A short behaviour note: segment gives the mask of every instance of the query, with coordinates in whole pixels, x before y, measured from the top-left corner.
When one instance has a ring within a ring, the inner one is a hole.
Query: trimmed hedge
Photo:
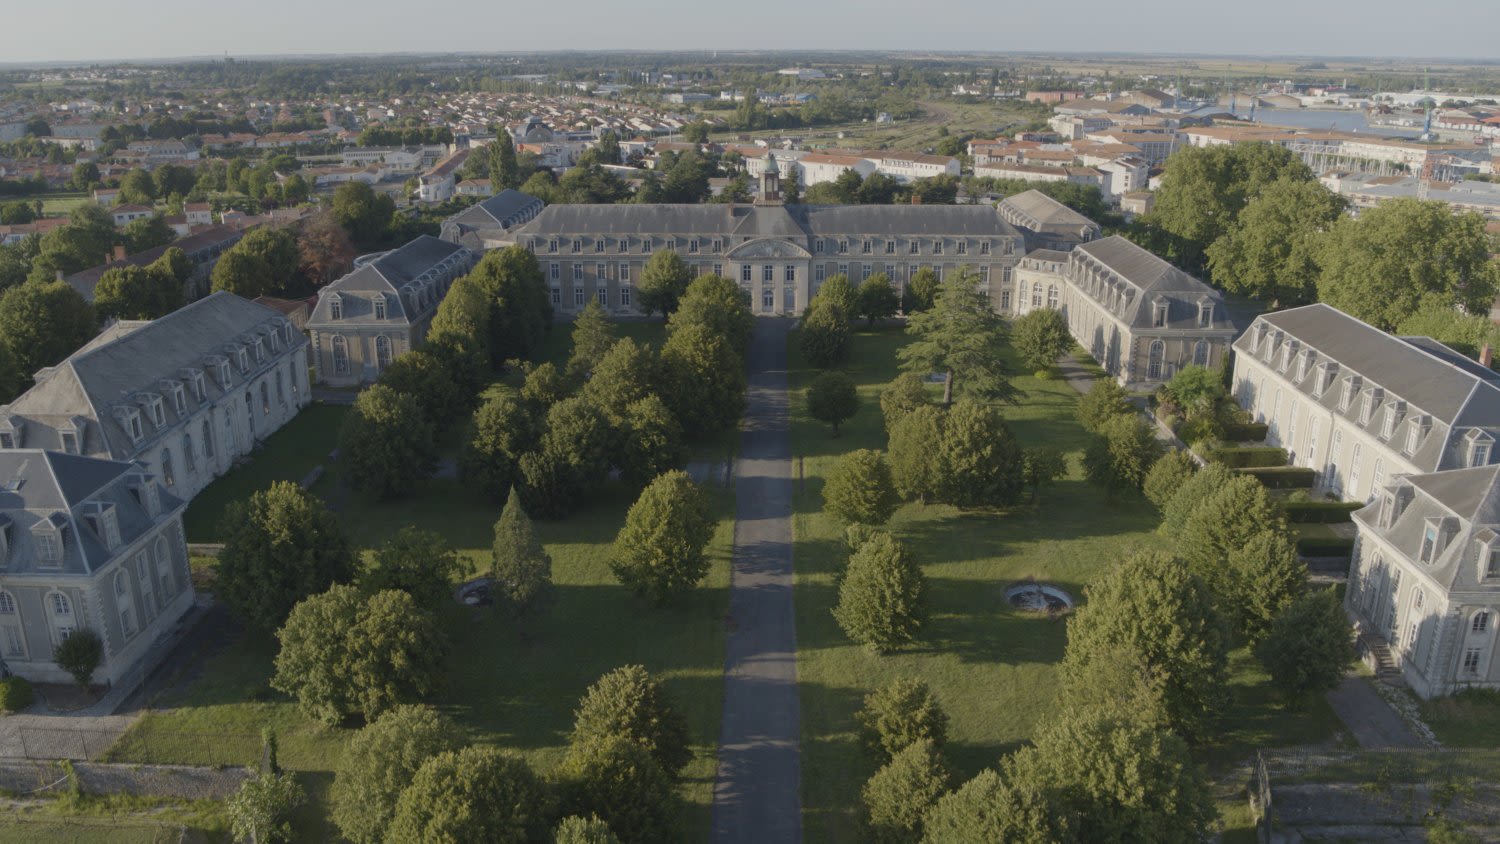
[[[22,711],[30,707],[33,701],[33,691],[29,682],[19,677],[13,676],[0,680],[0,710],[14,713]]]
[[[1268,446],[1251,446],[1249,447],[1227,447],[1214,449],[1204,456],[1210,461],[1221,463],[1230,468],[1264,468],[1285,466],[1288,460],[1288,454],[1283,448]]]
[[[1344,557],[1352,555],[1354,542],[1353,538],[1331,537],[1314,537],[1312,538],[1299,538],[1296,542],[1296,547],[1299,554],[1305,557]]]
[[[1223,439],[1232,442],[1263,442],[1268,433],[1268,423],[1228,423],[1223,426]]]
[[[1255,467],[1237,469],[1239,473],[1255,477],[1269,489],[1288,489],[1311,488],[1315,479],[1315,471],[1309,467],[1283,466]]]
[[[1294,523],[1341,523],[1351,521],[1351,513],[1367,505],[1356,502],[1315,501],[1313,502],[1284,502],[1282,506],[1289,522]]]

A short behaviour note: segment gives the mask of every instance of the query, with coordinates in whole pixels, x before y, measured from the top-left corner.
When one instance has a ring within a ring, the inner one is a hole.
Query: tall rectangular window
[[[576,286],[574,289],[574,303],[575,307],[582,308],[585,303],[586,294],[582,286]]]
[[[620,281],[625,282],[630,282],[630,265],[626,262],[620,262],[618,266],[618,276]]]

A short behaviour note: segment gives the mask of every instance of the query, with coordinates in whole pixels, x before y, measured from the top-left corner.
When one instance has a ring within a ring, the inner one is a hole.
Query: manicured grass
[[[29,205],[37,200],[42,200],[42,212],[44,216],[66,216],[77,206],[94,201],[90,194],[79,192],[69,192],[67,193],[53,193],[11,197],[0,197],[0,204],[8,204],[14,202],[24,202]]]
[[[1014,382],[1024,393],[1016,405],[1003,407],[1008,423],[1023,446],[1052,445],[1068,454],[1070,475],[1044,491],[1039,503],[967,513],[945,505],[905,504],[887,526],[906,543],[929,577],[931,619],[914,647],[881,657],[850,643],[829,614],[836,601],[835,577],[845,561],[841,527],[821,512],[821,480],[840,454],[858,448],[884,448],[885,438],[878,391],[897,373],[895,352],[906,340],[898,328],[856,334],[851,372],[864,403],[838,439],[806,414],[801,390],[815,374],[801,363],[795,334],[791,337],[793,445],[804,475],[795,498],[796,603],[803,730],[803,791],[805,831],[808,841],[859,841],[860,787],[876,767],[859,746],[854,716],[867,692],[902,676],[921,677],[932,687],[951,719],[947,755],[959,783],[1026,742],[1053,708],[1056,665],[1066,645],[1066,622],[1014,611],[1002,593],[1012,583],[1034,577],[1063,588],[1081,602],[1086,585],[1107,566],[1136,549],[1170,547],[1156,531],[1159,515],[1139,496],[1110,501],[1082,477],[1081,454],[1088,436],[1073,419],[1078,394],[1064,380],[1018,376]],[[1256,748],[1326,740],[1336,722],[1322,702],[1305,713],[1287,713],[1273,697],[1258,664],[1243,649],[1232,656],[1234,700],[1215,741],[1197,750],[1231,813],[1243,792],[1243,763]]]
[[[687,804],[686,828],[695,841],[706,835],[722,694],[723,616],[727,608],[728,562],[732,541],[732,494],[715,489],[713,503],[722,520],[711,547],[713,567],[703,586],[677,606],[657,610],[632,597],[616,583],[607,566],[612,542],[634,497],[630,491],[611,486],[595,504],[565,521],[536,523],[552,559],[557,598],[549,613],[526,626],[524,635],[489,611],[452,607],[445,620],[453,643],[446,688],[432,701],[465,727],[471,740],[517,750],[545,774],[561,759],[579,696],[598,676],[622,664],[639,663],[662,675],[688,720],[695,743],[695,758],[684,772],[681,793]],[[351,729],[324,727],[302,716],[293,702],[268,687],[276,645],[270,636],[248,635],[210,660],[200,679],[156,705],[116,746],[111,758],[206,764],[244,764],[258,758],[262,726],[277,729],[283,765],[308,774],[310,787],[325,792]],[[314,492],[329,497],[360,545],[371,548],[408,523],[442,533],[478,571],[485,565],[499,506],[477,498],[457,480],[428,480],[409,499],[381,504],[338,490],[336,470],[314,487]],[[319,801],[304,812],[298,823],[309,841],[336,838],[326,819],[326,801]]]
[[[1446,747],[1500,749],[1500,693],[1486,690],[1471,690],[1447,697],[1420,703],[1422,719]]]
[[[84,821],[51,819],[22,821],[0,815],[0,844],[166,844],[179,841],[181,834],[179,829],[168,825],[152,823],[148,821],[136,822],[121,820],[98,820]]]
[[[349,407],[316,403],[305,408],[290,422],[269,437],[264,448],[251,454],[248,463],[230,470],[197,495],[183,516],[187,542],[219,542],[218,526],[229,503],[246,500],[255,492],[269,488],[274,481],[300,482],[315,466],[328,463],[328,454],[336,447],[339,428]]]

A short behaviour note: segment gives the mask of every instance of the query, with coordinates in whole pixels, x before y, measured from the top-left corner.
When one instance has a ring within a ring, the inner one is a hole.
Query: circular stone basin
[[[1072,609],[1073,601],[1070,595],[1057,587],[1041,583],[1028,582],[1011,586],[1005,590],[1006,598],[1013,607],[1026,611],[1054,613]]]
[[[467,606],[488,606],[493,603],[492,582],[490,578],[480,578],[465,583],[458,587],[455,596],[459,602]]]

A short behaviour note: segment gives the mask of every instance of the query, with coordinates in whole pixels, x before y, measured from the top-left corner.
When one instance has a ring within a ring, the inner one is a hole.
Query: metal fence
[[[254,765],[259,762],[263,748],[262,738],[259,734],[239,733],[201,733],[167,732],[157,734],[141,729],[126,731],[65,727],[44,727],[24,726],[16,729],[17,741],[11,743],[7,753],[24,759],[121,762],[144,764],[180,764],[221,767]]]

